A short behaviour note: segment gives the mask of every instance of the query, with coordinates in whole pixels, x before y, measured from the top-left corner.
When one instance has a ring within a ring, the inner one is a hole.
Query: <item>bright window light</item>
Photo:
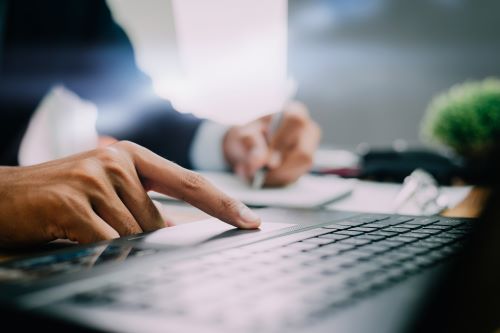
[[[155,92],[171,101],[175,108],[182,112],[191,112],[197,115],[228,124],[242,123],[264,114],[278,111],[294,91],[294,84],[287,76],[287,0],[108,0],[116,21],[124,27],[134,46],[139,66],[153,78]]]

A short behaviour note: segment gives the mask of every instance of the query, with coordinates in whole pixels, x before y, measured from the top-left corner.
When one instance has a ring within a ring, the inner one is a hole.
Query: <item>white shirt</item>
[[[230,167],[224,157],[223,148],[223,143],[224,137],[229,127],[208,120],[202,122],[196,132],[189,153],[191,162],[194,168],[198,170],[219,171],[229,170]]]

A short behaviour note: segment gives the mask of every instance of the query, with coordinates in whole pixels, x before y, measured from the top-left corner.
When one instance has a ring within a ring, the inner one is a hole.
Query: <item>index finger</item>
[[[244,204],[220,191],[202,176],[184,168],[159,156],[143,147],[129,142],[123,142],[118,144],[128,152],[132,158],[137,171],[147,190],[153,190],[184,201],[221,220],[242,229],[251,229],[258,228],[260,224],[260,218]]]

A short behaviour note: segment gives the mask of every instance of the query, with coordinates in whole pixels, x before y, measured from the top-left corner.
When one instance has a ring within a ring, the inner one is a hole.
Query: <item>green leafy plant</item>
[[[435,97],[428,106],[421,128],[423,139],[431,143],[437,143],[446,145],[464,156],[473,156],[487,153],[500,133],[500,79],[489,78],[482,81],[468,82],[454,86],[448,91]]]

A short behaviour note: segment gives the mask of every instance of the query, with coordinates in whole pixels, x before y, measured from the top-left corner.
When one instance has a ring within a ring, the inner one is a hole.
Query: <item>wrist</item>
[[[190,159],[194,169],[210,171],[218,171],[227,170],[229,167],[227,163],[225,149],[229,127],[210,121],[204,121],[197,130],[190,149]]]
[[[226,164],[230,166],[232,169],[235,163],[235,160],[231,153],[232,149],[231,150],[231,145],[233,145],[236,139],[237,135],[238,127],[236,126],[232,126],[227,129],[227,130],[223,138],[222,146],[223,156],[226,163]]]

